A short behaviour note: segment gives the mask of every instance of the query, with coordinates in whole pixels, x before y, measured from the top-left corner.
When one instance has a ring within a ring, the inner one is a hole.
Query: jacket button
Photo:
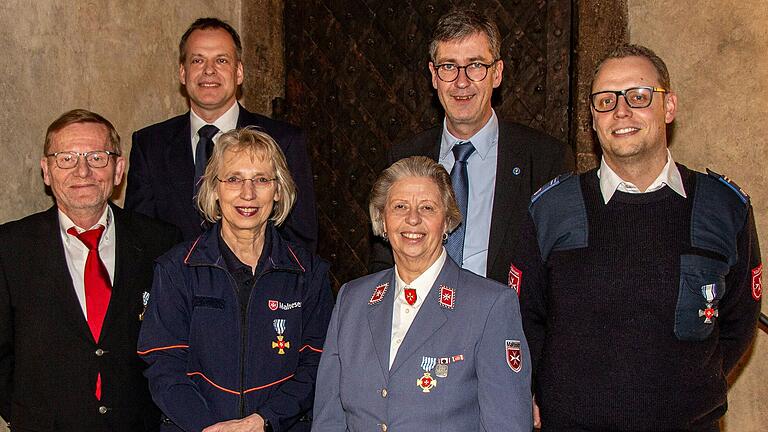
[[[386,388],[385,388],[381,390],[381,396],[384,398],[386,398],[388,394],[388,392]]]
[[[105,406],[101,406],[98,408],[98,412],[101,414],[106,414],[108,410],[109,409]]]
[[[95,351],[95,355],[101,357],[105,353],[103,349],[100,348]]]

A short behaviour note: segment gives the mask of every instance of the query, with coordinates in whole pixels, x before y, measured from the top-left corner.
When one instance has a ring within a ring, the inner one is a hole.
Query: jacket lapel
[[[514,212],[515,200],[523,199],[527,200],[531,197],[520,196],[521,179],[529,178],[529,173],[525,172],[531,168],[520,156],[521,149],[514,141],[511,128],[509,123],[499,122],[499,127],[497,167],[493,205],[489,238],[489,245],[486,271],[487,275],[500,252],[507,228],[511,227],[507,220]],[[518,176],[514,175],[515,167],[520,170]]]
[[[452,260],[447,259],[441,271],[410,327],[398,351],[390,372],[391,376],[395,374],[400,366],[416,353],[447,321],[449,312],[440,306],[440,286],[445,285],[455,290],[458,273],[458,268]]]
[[[75,291],[69,271],[61,238],[58,216],[58,209],[54,206],[46,212],[45,224],[39,244],[50,244],[49,248],[40,248],[39,258],[43,269],[47,267],[48,271],[41,271],[51,289],[52,296],[60,300],[55,302],[58,306],[66,324],[73,328],[75,333],[89,340],[93,340],[90,330]]]
[[[115,263],[114,280],[110,300],[99,340],[104,340],[112,327],[111,323],[126,311],[130,313],[131,305],[135,302],[139,302],[140,298],[130,299],[137,294],[135,288],[129,285],[131,268],[140,268],[139,263],[146,258],[141,255],[142,250],[132,234],[125,218],[120,209],[110,203],[114,217],[115,231]]]
[[[192,154],[189,112],[184,117],[183,121],[179,122],[175,130],[170,131],[169,141],[170,145],[165,146],[165,159],[168,163],[166,176],[168,180],[176,191],[176,195],[180,201],[183,209],[188,210],[194,193],[194,159]]]
[[[385,382],[388,381],[389,373],[389,355],[392,324],[392,316],[395,286],[394,268],[384,273],[384,277],[378,281],[377,286],[384,284],[389,284],[385,293],[382,299],[374,304],[366,306],[370,309],[368,313],[368,320],[372,341],[381,369]],[[371,287],[372,294],[377,287]]]

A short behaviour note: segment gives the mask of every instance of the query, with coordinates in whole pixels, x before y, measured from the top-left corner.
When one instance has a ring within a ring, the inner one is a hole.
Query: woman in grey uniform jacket
[[[449,175],[442,166],[428,158],[417,156],[400,160],[384,171],[374,185],[369,208],[374,232],[390,242],[394,255],[395,267],[347,283],[340,290],[329,328],[318,372],[312,431],[428,430],[433,431],[528,431],[532,430],[530,385],[531,371],[527,344],[523,334],[516,290],[462,269],[448,257],[442,243],[461,221]]]

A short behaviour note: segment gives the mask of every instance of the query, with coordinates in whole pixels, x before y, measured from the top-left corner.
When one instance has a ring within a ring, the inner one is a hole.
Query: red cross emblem
[[[522,360],[521,345],[520,341],[516,340],[505,340],[506,352],[506,359],[507,363],[511,370],[517,373],[521,371],[522,365]]]
[[[434,379],[429,372],[425,372],[423,376],[417,380],[417,386],[422,389],[422,392],[429,393],[437,384],[437,380]]]
[[[383,298],[386,292],[388,287],[388,283],[385,283],[380,285],[376,287],[370,300],[369,301],[369,305],[372,305],[377,303],[381,301]]]
[[[274,300],[268,300],[268,306],[270,310],[274,311],[278,309],[278,301]]]
[[[510,269],[508,275],[508,283],[509,287],[515,290],[519,297],[520,292],[522,273],[522,271],[515,267],[514,264],[510,264]]]
[[[755,301],[759,301],[762,296],[763,287],[762,282],[762,262],[756,268],[752,269],[752,295]]]
[[[404,293],[406,302],[410,305],[414,305],[417,299],[417,294],[415,289],[413,288],[405,288]]]
[[[455,290],[451,288],[444,285],[440,285],[440,305],[448,309],[453,309],[455,302]]]

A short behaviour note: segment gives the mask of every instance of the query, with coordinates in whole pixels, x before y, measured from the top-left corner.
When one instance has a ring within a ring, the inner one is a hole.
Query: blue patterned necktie
[[[474,146],[469,142],[455,144],[452,150],[455,158],[455,162],[450,175],[452,182],[458,207],[462,215],[462,222],[448,237],[445,247],[450,257],[460,266],[462,266],[463,260],[463,251],[467,221],[467,214],[469,182],[467,168],[467,161],[470,156],[475,150]]]
[[[198,130],[199,139],[195,154],[195,191],[199,190],[199,182],[205,171],[206,166],[212,152],[214,143],[213,139],[220,129],[213,125],[205,125]]]

